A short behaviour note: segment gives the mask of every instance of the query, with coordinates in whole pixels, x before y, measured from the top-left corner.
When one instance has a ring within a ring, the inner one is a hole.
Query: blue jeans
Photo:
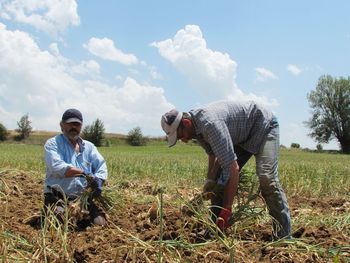
[[[259,151],[255,156],[256,160],[256,172],[259,179],[262,195],[267,205],[270,215],[274,218],[273,223],[274,235],[278,238],[282,238],[291,235],[291,219],[286,196],[280,184],[278,174],[279,138],[279,129],[277,121],[272,122],[272,128],[267,136],[266,140],[262,145]]]

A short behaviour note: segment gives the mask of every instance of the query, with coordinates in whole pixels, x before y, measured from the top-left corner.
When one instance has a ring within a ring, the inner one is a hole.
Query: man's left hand
[[[92,193],[93,197],[98,197],[100,196],[102,192],[102,188],[103,186],[104,180],[95,176],[94,176],[91,183],[91,187],[93,191]]]
[[[204,194],[209,192],[213,192],[213,189],[214,191],[216,185],[216,181],[211,179],[206,179],[206,180],[203,187],[203,192]]]

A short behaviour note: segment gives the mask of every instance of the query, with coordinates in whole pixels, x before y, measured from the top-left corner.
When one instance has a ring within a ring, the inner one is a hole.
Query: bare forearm
[[[208,168],[207,179],[211,180],[215,180],[217,175],[217,173],[220,167],[220,165],[217,159],[214,155],[210,155],[208,158]]]
[[[74,177],[79,175],[83,173],[84,171],[82,169],[75,167],[72,167],[68,168],[65,174],[65,177]]]
[[[224,189],[224,194],[223,207],[231,209],[232,207],[233,201],[235,196],[237,192],[239,179],[239,166],[237,162],[235,161],[234,161],[231,166],[230,171],[230,177]]]

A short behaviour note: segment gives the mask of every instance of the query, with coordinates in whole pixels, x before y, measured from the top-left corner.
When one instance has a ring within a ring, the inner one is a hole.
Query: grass
[[[164,142],[156,142],[147,146],[135,147],[120,145],[113,147],[103,147],[99,149],[102,154],[106,158],[110,181],[117,181],[150,180],[155,183],[165,186],[174,193],[175,187],[200,187],[206,174],[207,158],[204,152],[199,146],[179,144],[169,150]],[[297,195],[301,193],[306,196],[319,197],[333,195],[346,195],[350,186],[350,165],[346,165],[350,162],[350,156],[339,154],[314,153],[299,151],[281,150],[279,166],[280,178],[286,192],[290,195]],[[45,172],[44,154],[42,145],[12,144],[0,144],[0,167],[4,168],[25,170],[31,172],[37,176],[43,177]],[[250,169],[254,169],[254,158],[246,165]]]
[[[112,147],[102,147],[98,149],[106,160],[109,174],[110,194],[117,202],[117,206],[122,209],[124,200],[120,190],[134,184],[144,187],[149,187],[150,194],[146,195],[141,192],[130,191],[130,198],[138,204],[150,202],[158,197],[161,218],[159,240],[150,242],[143,241],[133,234],[115,225],[112,231],[121,236],[125,242],[125,246],[119,248],[121,253],[126,253],[130,260],[135,259],[137,254],[141,253],[150,262],[183,262],[183,255],[179,254],[179,250],[185,250],[194,253],[202,253],[204,259],[216,254],[227,253],[229,259],[232,263],[235,258],[251,252],[245,250],[246,243],[234,235],[227,237],[220,235],[208,219],[205,207],[195,213],[196,221],[210,228],[225,251],[211,250],[200,251],[205,247],[210,247],[210,242],[204,242],[196,244],[191,243],[184,235],[175,240],[163,240],[163,205],[180,205],[187,196],[181,196],[180,192],[192,193],[193,189],[199,192],[205,179],[207,164],[207,158],[205,152],[198,146],[194,144],[185,145],[180,143],[171,149],[167,147],[165,142],[157,141],[145,146],[133,147],[120,143],[112,144]],[[350,156],[346,155],[326,153],[314,153],[297,150],[282,149],[280,155],[279,170],[281,182],[288,197],[299,196],[321,200],[331,197],[349,199],[350,179]],[[56,259],[62,255],[62,260],[66,259],[72,253],[69,249],[69,234],[67,229],[57,228],[54,219],[49,217],[41,231],[42,237],[35,241],[29,241],[4,229],[2,221],[0,232],[0,250],[3,262],[10,261],[29,261],[35,255],[36,259]],[[0,146],[0,170],[21,170],[34,177],[43,179],[45,175],[43,144],[1,144]],[[235,213],[239,222],[234,226],[233,233],[246,229],[250,229],[258,220],[267,220],[261,213],[261,207],[254,207],[251,203],[256,192],[257,180],[254,176],[254,158],[246,164],[246,168],[252,176],[244,191],[249,195],[238,200],[238,206]],[[345,235],[350,236],[349,228],[350,218],[348,214],[338,214],[334,211],[318,211],[310,207],[301,204],[302,213],[293,219],[293,225],[315,226],[325,225],[337,231],[343,231]],[[311,245],[302,239],[295,241],[283,241],[291,244],[284,248],[286,256],[295,253],[316,253],[315,258],[325,254],[335,262],[340,262],[342,256],[348,248],[332,248],[326,249],[318,245]],[[9,194],[9,186],[2,180],[0,172],[0,201],[6,202]],[[264,244],[266,250],[271,250],[276,246],[280,246],[282,242]],[[53,245],[52,241],[53,237],[57,238]],[[305,260],[310,258],[305,256]]]

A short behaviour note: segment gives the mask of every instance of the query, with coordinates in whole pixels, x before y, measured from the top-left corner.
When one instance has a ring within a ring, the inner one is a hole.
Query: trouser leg
[[[279,132],[278,127],[274,127],[268,135],[266,141],[256,155],[256,172],[259,179],[262,195],[267,205],[269,212],[273,219],[273,228],[275,237],[280,238],[291,235],[291,224],[290,213],[286,196],[280,184],[278,176],[278,163],[279,141]]]
[[[89,198],[89,206],[88,206],[90,217],[91,222],[98,225],[106,225],[107,221],[106,220],[106,216],[104,212],[96,205],[92,198]]]
[[[48,210],[50,209],[59,220],[61,222],[63,222],[64,218],[65,208],[65,203],[63,199],[58,197],[58,196],[51,193],[45,193],[44,196],[44,215],[47,216],[48,214]]]

